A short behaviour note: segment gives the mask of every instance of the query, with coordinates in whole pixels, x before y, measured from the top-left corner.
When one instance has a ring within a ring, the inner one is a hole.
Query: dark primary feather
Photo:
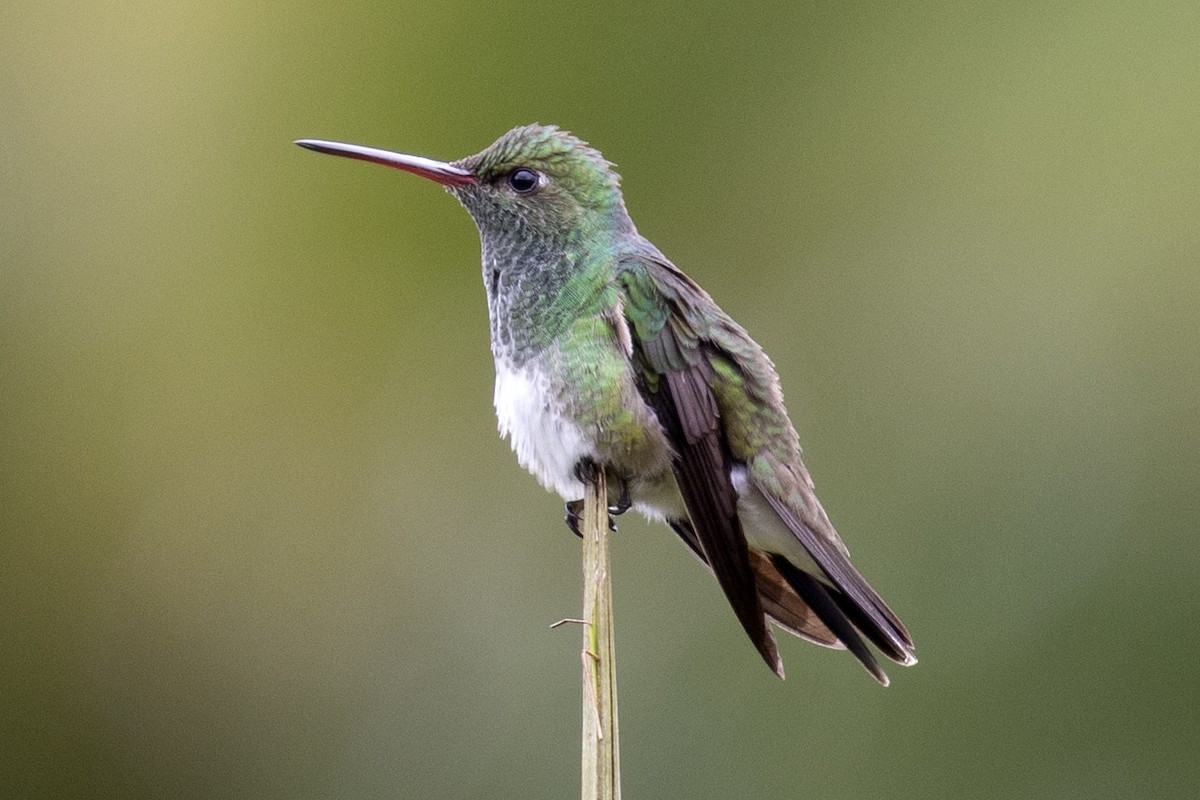
[[[660,371],[647,354],[640,338],[634,344],[634,359],[644,361],[650,379],[641,381],[641,389],[676,451],[673,467],[677,483],[689,513],[697,542],[739,620],[766,663],[776,674],[782,674],[782,664],[760,600],[747,544],[736,511],[737,494],[730,480],[730,460],[721,440],[716,403],[712,396],[707,373],[708,363],[701,355],[683,369]],[[671,326],[663,326],[659,335],[670,335]]]
[[[730,457],[722,437],[717,405],[711,389],[711,366],[702,349],[702,342],[683,314],[671,306],[674,299],[648,272],[646,261],[630,261],[620,276],[625,293],[624,314],[632,332],[632,362],[639,375],[639,391],[654,411],[674,449],[673,472],[688,511],[695,540],[739,620],[766,663],[776,674],[782,674],[782,663],[760,599],[745,537],[736,511],[737,495],[730,479]]]

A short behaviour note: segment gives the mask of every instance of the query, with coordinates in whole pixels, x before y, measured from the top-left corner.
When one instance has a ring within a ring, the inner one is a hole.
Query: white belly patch
[[[567,501],[582,498],[584,488],[574,475],[574,468],[581,458],[592,454],[579,427],[558,412],[556,400],[548,388],[548,382],[541,371],[530,367],[516,368],[497,359],[494,403],[501,435],[508,438],[520,464],[533,474],[546,489],[554,491]]]

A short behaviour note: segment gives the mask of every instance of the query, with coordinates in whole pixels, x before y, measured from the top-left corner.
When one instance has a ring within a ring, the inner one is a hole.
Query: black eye
[[[514,170],[508,175],[508,182],[511,188],[516,192],[520,194],[530,194],[538,188],[540,181],[540,177],[538,173],[531,169],[522,167]]]

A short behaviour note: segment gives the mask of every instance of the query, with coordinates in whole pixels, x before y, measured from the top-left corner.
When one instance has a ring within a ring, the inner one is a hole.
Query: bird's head
[[[479,228],[486,249],[529,242],[584,243],[635,230],[623,204],[618,175],[600,153],[575,136],[552,126],[530,125],[510,130],[481,152],[450,163],[356,145],[308,139],[297,140],[297,144],[321,152],[365,160],[404,170],[445,185],[467,209]]]

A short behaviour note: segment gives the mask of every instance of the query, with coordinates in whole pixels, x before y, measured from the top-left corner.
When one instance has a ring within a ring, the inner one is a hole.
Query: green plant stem
[[[582,800],[620,800],[620,789],[616,675],[609,550],[609,535],[606,479],[602,469],[594,469],[586,482],[582,526],[583,540],[582,551],[584,592],[583,611],[584,622],[582,736]]]

